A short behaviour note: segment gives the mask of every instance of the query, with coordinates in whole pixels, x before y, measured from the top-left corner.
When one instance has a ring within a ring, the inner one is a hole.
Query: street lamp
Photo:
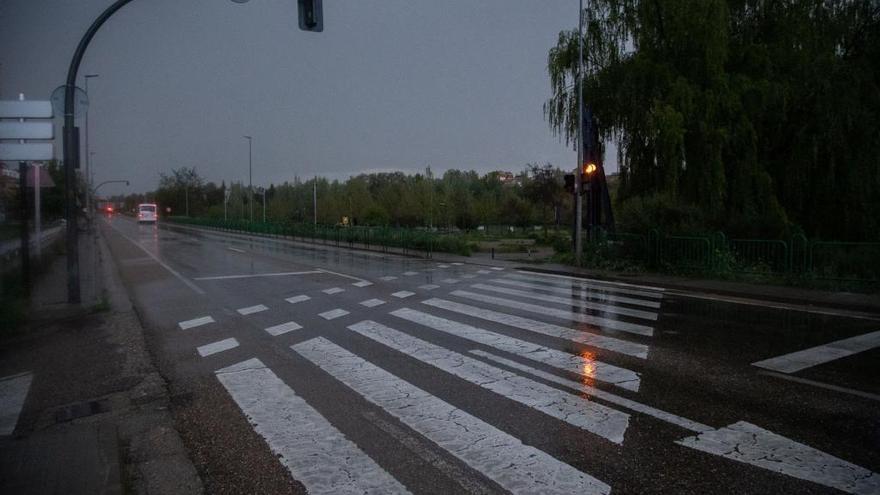
[[[252,176],[252,136],[245,135],[242,137],[248,140],[249,158],[249,183],[248,194],[249,210],[250,222],[253,222],[253,199]]]

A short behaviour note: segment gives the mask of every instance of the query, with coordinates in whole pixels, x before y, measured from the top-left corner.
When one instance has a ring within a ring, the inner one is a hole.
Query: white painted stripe
[[[487,274],[492,273],[488,270],[482,270],[482,269],[477,271],[478,274]]]
[[[802,384],[825,389],[852,395],[880,402],[880,395],[835,385],[807,379],[795,376],[769,371],[758,371],[758,374],[782,379]]]
[[[395,297],[403,299],[411,296],[415,294],[414,292],[408,291],[400,291],[390,294]]]
[[[418,275],[418,272],[414,271],[408,271],[403,273],[404,276],[413,276]]]
[[[296,479],[302,483],[310,494],[397,493],[408,493],[405,488],[310,406],[258,359],[252,359],[215,372],[217,377],[257,432],[264,438],[272,451]]]
[[[466,274],[461,276],[462,279],[472,279],[477,277],[477,275],[473,274]]]
[[[344,292],[344,289],[337,287],[332,287],[334,288],[329,288],[322,291],[322,292],[326,294],[331,295],[339,293]]]
[[[439,285],[431,284],[426,284],[418,287],[419,289],[428,290],[432,290],[436,289],[440,287]]]
[[[363,321],[347,327],[353,331],[372,339],[413,358],[493,392],[505,398],[515,401],[560,420],[621,445],[629,421],[629,415],[538,382],[492,366],[470,357],[433,344],[372,321]]]
[[[665,288],[653,286],[635,284],[613,281],[593,279],[588,278],[554,274],[539,273],[522,270],[517,270],[517,273],[530,275],[535,278],[544,277],[563,279],[572,281],[589,283],[598,285],[602,285],[618,287],[628,287],[640,289],[645,289],[652,291],[662,292],[666,290]]]
[[[613,286],[603,285],[592,280],[575,278],[562,276],[555,276],[545,275],[539,276],[526,274],[530,272],[519,272],[506,275],[506,277],[535,282],[559,287],[570,288],[574,287],[589,290],[606,291],[621,294],[626,294],[657,299],[663,299],[662,289],[658,288],[647,288],[648,290],[628,289],[627,286]],[[564,280],[551,280],[554,278]]]
[[[267,306],[260,304],[252,306],[241,308],[236,311],[242,315],[248,315],[268,310]]]
[[[380,280],[387,281],[397,280],[396,279],[398,278],[395,276],[384,276],[380,278]]]
[[[560,384],[586,394],[628,409],[663,421],[697,433],[714,430],[713,428],[695,421],[670,413],[649,406],[593,387],[580,382],[563,378],[481,350],[471,350],[470,353],[496,362],[504,365],[533,375],[548,381]]]
[[[320,269],[319,267],[318,271],[322,273],[325,273],[334,275],[348,279],[358,281],[363,281],[364,279],[354,276],[343,273],[333,271],[325,269]]]
[[[784,373],[792,373],[875,348],[880,346],[880,331],[873,332],[841,340],[772,358],[752,363],[755,366]]]
[[[234,338],[228,338],[223,340],[204,345],[198,347],[197,351],[200,356],[204,357],[238,347],[239,345],[238,341]]]
[[[423,304],[501,324],[553,337],[608,350],[644,359],[648,357],[649,346],[606,336],[593,334],[552,324],[520,317],[442,299],[433,298],[422,302]]]
[[[421,389],[381,369],[325,339],[319,337],[291,347],[298,353],[314,363],[372,403],[380,407],[409,427],[496,483],[506,490],[516,493],[571,494],[610,494],[609,486],[531,446],[525,445],[518,439],[449,404]]]
[[[297,330],[303,327],[295,322],[291,321],[266,328],[265,331],[272,336],[276,336],[281,335],[287,333],[291,331]]]
[[[251,278],[263,278],[274,277],[293,276],[323,273],[320,271],[313,270],[311,271],[283,272],[252,274],[226,275],[220,276],[199,277],[194,279],[195,280],[203,281],[222,280],[244,279]]]
[[[647,336],[653,336],[653,327],[605,318],[535,305],[507,299],[464,291],[456,290],[450,295],[487,303],[535,313],[571,321],[576,321],[605,329],[615,330]]]
[[[642,319],[656,321],[658,317],[658,313],[586,301],[575,299],[570,296],[568,298],[541,294],[529,291],[500,287],[484,284],[475,284],[470,286],[476,289],[551,303],[559,304],[571,307],[580,308],[599,312],[600,313],[610,313]]]
[[[291,297],[284,299],[288,302],[292,304],[295,304],[306,301],[311,299],[311,297],[306,295],[299,295]]]
[[[580,356],[549,348],[489,331],[408,308],[403,308],[390,312],[393,316],[480,344],[492,347],[501,351],[520,356],[559,369],[582,376],[586,379],[603,381],[631,391],[638,391],[640,384],[639,375],[633,371],[596,360],[586,355]]]
[[[227,247],[228,250],[240,253],[245,253],[245,250],[244,250],[237,248],[231,247]]]
[[[461,262],[452,262],[451,265],[459,266],[463,266],[465,264]]]
[[[337,308],[332,310],[320,313],[318,315],[327,320],[332,320],[349,314],[349,312],[345,310]]]
[[[350,284],[356,287],[360,287],[361,288],[373,285],[373,283],[365,280],[364,280]]]
[[[437,264],[438,268],[444,269],[449,268],[449,265],[443,264]]]
[[[34,376],[29,372],[9,376],[0,379],[0,435],[6,436],[12,434],[16,428],[18,419],[22,410]]]
[[[743,421],[739,421],[727,427],[679,440],[676,443],[698,450],[800,479],[809,481],[849,493],[858,494],[880,494],[880,475],[831,455]]]
[[[491,279],[491,283],[508,285],[522,288],[538,290],[568,295],[572,297],[583,297],[611,302],[649,307],[656,309],[660,308],[662,302],[655,300],[648,300],[609,294],[603,291],[597,291],[573,286],[569,288],[552,285],[536,284],[509,279],[500,279]],[[579,294],[573,294],[572,291],[583,291]]]
[[[441,281],[443,283],[450,284],[454,284],[459,282],[459,279],[449,278]]]
[[[492,267],[489,269],[497,271],[502,271],[505,269],[501,267]]]
[[[380,305],[385,304],[385,301],[378,299],[373,298],[375,299],[371,299],[367,300],[361,302],[360,305],[367,307],[375,307]]]
[[[177,323],[181,329],[184,330],[192,328],[215,322],[215,320],[210,316],[201,317]]]

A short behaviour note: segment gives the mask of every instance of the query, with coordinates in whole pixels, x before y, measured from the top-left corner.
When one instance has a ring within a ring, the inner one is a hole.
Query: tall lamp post
[[[87,186],[87,193],[91,186],[90,163],[90,158],[91,154],[89,150],[89,112],[88,107],[86,107],[84,116],[85,122],[85,156],[86,160],[85,169],[85,179]],[[99,74],[86,74],[84,77],[84,83],[86,96],[90,98],[89,89],[89,79],[100,77]],[[85,202],[87,214],[87,218],[91,219],[92,215],[92,211],[90,194],[86,194]]]
[[[252,174],[252,136],[244,135],[243,137],[248,140],[249,158],[249,183],[248,194],[249,212],[250,222],[253,222],[253,197]]]

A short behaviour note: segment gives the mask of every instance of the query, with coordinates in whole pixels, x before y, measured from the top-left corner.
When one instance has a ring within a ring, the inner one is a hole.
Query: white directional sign
[[[8,101],[0,101],[0,118],[53,118],[53,109],[50,101],[6,100]]]
[[[0,161],[44,161],[54,159],[54,152],[53,143],[0,143]]]
[[[54,136],[54,128],[52,122],[19,122],[5,121],[0,123],[0,139],[52,139]]]

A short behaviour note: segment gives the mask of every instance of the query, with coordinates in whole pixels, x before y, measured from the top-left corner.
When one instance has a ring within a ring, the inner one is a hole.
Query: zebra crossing
[[[351,303],[339,299],[343,290],[322,290],[323,295],[296,295],[282,300],[295,305],[319,296],[333,302],[327,310],[311,315],[348,334],[364,339],[383,352],[364,352],[334,334],[297,336],[309,327],[304,321],[288,321],[264,328],[268,339],[293,335],[287,352],[304,360],[415,433],[443,454],[459,460],[472,472],[511,493],[612,493],[613,485],[586,466],[574,466],[559,455],[525,443],[518,433],[493,424],[477,411],[464,409],[396,372],[391,364],[405,360],[471,389],[494,404],[517,404],[546,419],[582,431],[590,441],[607,442],[608,448],[624,448],[635,415],[676,427],[682,432],[670,444],[852,493],[878,493],[880,475],[747,422],[710,426],[638,400],[642,386],[640,364],[648,361],[664,297],[662,290],[625,284],[584,281],[519,272],[505,273],[497,266],[461,274],[461,264],[439,264],[435,267],[456,277],[436,284],[400,286],[420,274],[413,270],[377,279],[390,284],[386,299],[372,298]],[[353,440],[255,356],[217,369],[213,373],[278,459],[312,493],[409,493],[409,489]],[[201,356],[215,356],[240,344],[234,339],[226,339],[198,347]],[[180,329],[195,329],[214,322],[205,316],[179,323]],[[268,302],[237,310],[244,317],[273,309]],[[747,444],[749,454],[738,453]]]

